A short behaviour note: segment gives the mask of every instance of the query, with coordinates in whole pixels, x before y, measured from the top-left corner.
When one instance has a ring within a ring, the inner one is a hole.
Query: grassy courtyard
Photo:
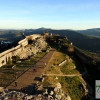
[[[14,63],[11,65],[6,65],[1,67],[0,70],[0,86],[5,87],[7,86],[17,78],[21,75],[27,70],[31,67],[39,60],[47,53],[45,52],[41,52],[39,53],[35,56],[30,57],[30,59],[26,60],[24,60],[18,63]]]

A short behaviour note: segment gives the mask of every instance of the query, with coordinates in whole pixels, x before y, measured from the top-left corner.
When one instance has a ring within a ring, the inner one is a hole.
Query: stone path
[[[50,60],[55,51],[55,49],[52,49],[40,60],[32,67],[28,70],[22,75],[12,83],[7,87],[6,88],[6,89],[13,90],[21,90],[21,88],[25,87],[29,88],[27,89],[29,93],[30,92],[32,91],[32,87],[34,83],[36,83],[39,79],[39,78],[43,73],[46,67],[46,66]],[[17,82],[17,86],[15,86],[15,81]],[[32,69],[37,69],[35,71]]]

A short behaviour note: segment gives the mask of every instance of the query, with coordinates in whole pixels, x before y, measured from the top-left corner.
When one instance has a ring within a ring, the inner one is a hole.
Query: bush
[[[8,57],[8,62],[6,62],[10,65],[12,65],[12,61],[10,57]]]

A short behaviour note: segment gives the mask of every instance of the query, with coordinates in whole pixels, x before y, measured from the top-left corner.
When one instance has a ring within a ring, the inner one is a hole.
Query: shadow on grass
[[[34,80],[37,81],[41,81],[41,78],[39,77],[35,77]]]

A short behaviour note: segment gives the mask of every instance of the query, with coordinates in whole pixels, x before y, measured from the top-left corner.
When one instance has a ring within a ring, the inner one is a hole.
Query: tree
[[[8,62],[6,62],[10,65],[12,65],[12,61],[10,57],[8,57]]]

